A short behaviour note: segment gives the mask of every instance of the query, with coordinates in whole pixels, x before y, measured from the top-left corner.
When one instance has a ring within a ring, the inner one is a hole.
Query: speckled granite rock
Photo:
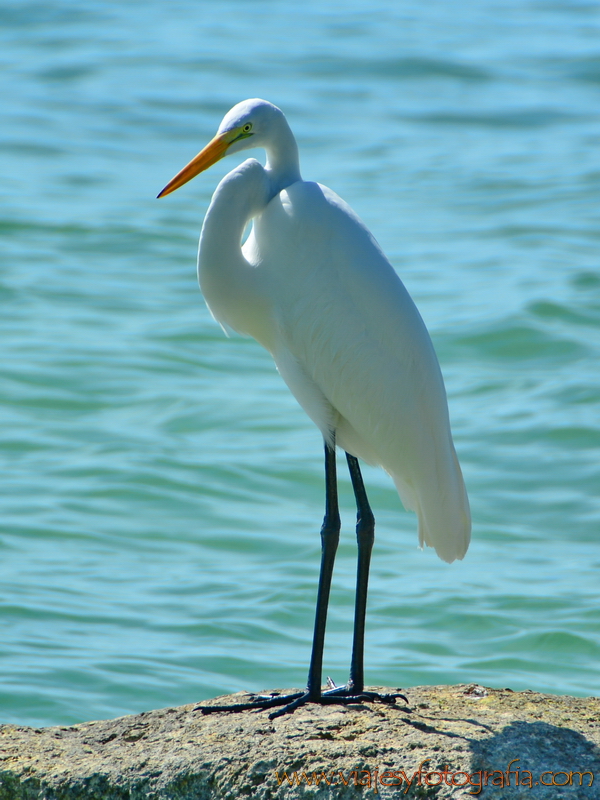
[[[34,728],[0,725],[0,800],[210,800],[251,797],[263,800],[291,798],[457,798],[480,797],[492,800],[527,798],[580,800],[600,797],[600,699],[564,697],[469,686],[405,688],[410,704],[350,706],[309,706],[271,722],[263,712],[203,715],[191,705],[69,727]],[[206,703],[240,702],[239,694]]]

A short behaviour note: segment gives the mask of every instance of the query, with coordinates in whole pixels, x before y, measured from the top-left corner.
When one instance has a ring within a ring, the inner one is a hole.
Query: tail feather
[[[471,518],[468,498],[456,452],[452,452],[454,469],[446,472],[444,484],[422,481],[421,491],[417,493],[398,477],[393,476],[400,496],[405,507],[417,513],[419,522],[419,543],[421,547],[425,544],[434,548],[438,556],[443,560],[450,563],[457,559],[461,560],[465,556],[470,542],[471,526]]]

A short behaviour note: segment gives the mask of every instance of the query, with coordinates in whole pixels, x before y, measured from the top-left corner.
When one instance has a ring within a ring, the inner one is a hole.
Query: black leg
[[[311,660],[306,691],[287,695],[260,696],[248,702],[226,706],[198,706],[193,710],[201,710],[203,714],[222,712],[237,712],[252,709],[260,710],[278,708],[269,715],[270,720],[292,711],[309,702],[324,704],[351,704],[377,700],[388,703],[394,703],[397,696],[407,701],[402,694],[381,695],[376,692],[364,692],[364,635],[369,568],[374,536],[374,518],[368,502],[358,462],[354,456],[346,454],[357,505],[358,564],[353,647],[350,676],[347,686],[333,688],[323,693],[321,689],[322,666],[327,613],[334,563],[339,540],[340,524],[337,487],[335,447],[325,443],[326,508],[321,533],[322,552]]]
[[[227,706],[198,706],[196,710],[201,710],[203,714],[213,713],[221,711],[240,711],[253,708],[262,709],[284,706],[269,715],[271,719],[293,711],[300,706],[308,702],[322,702],[321,684],[324,643],[328,605],[335,557],[339,541],[340,521],[337,487],[336,460],[335,447],[325,443],[325,467],[326,501],[325,514],[321,530],[322,555],[316,609],[312,651],[306,692],[283,696],[262,697],[251,702]]]
[[[357,506],[357,518],[356,531],[358,547],[357,580],[355,604],[354,632],[350,676],[348,687],[350,691],[359,694],[364,691],[364,645],[366,610],[368,584],[371,555],[374,539],[374,531],[375,523],[373,514],[368,501],[358,461],[354,456],[346,453],[347,461]]]
[[[354,631],[350,675],[348,683],[344,686],[332,688],[323,695],[325,700],[333,701],[333,697],[353,698],[355,702],[378,701],[386,703],[394,703],[397,697],[408,703],[407,697],[399,693],[383,695],[372,691],[364,691],[364,641],[369,571],[374,538],[375,519],[369,504],[358,460],[358,459],[346,452],[347,461],[357,507],[357,518],[356,531],[358,547],[357,578],[355,602]]]
[[[327,614],[334,563],[339,540],[339,534],[341,525],[338,502],[335,448],[325,443],[325,454],[326,508],[321,532],[322,556],[316,610],[312,652],[307,687],[310,700],[317,701],[321,695],[322,664]]]

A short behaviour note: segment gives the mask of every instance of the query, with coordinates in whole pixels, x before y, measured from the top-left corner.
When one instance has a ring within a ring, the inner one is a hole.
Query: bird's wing
[[[430,337],[412,299],[366,227],[338,196],[320,185],[298,181],[272,201],[258,222],[256,234],[270,291],[270,305],[279,336],[274,356],[282,375],[297,399],[321,429],[333,418],[339,445],[351,452],[383,466],[393,476],[405,505],[419,513],[421,537],[448,561],[465,553],[466,497],[451,438],[444,384]],[[442,529],[451,526],[458,533],[446,535]],[[327,402],[314,403],[317,396]],[[447,518],[451,510],[455,520]]]

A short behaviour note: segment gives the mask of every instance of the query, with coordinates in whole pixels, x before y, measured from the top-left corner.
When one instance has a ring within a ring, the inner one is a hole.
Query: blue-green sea
[[[344,198],[369,226],[411,292],[433,337],[446,382],[455,441],[468,487],[474,523],[472,545],[464,561],[449,566],[417,546],[417,518],[403,509],[390,477],[378,469],[363,470],[377,525],[367,624],[366,683],[395,686],[459,682],[578,695],[600,694],[600,5],[586,0],[430,0],[305,0],[1,0],[0,22],[0,721],[37,725],[67,724],[200,700],[228,692],[304,685],[310,652],[324,501],[321,435],[292,398],[269,357],[253,340],[226,336],[211,318],[196,284],[195,260],[199,228],[216,183],[243,158],[229,157],[171,196],[156,201],[156,193],[211,138],[227,109],[247,97],[262,97],[282,107],[298,140],[303,177],[328,185]],[[350,657],[356,555],[352,491],[340,459],[343,528],[331,599],[323,674],[344,682]]]

